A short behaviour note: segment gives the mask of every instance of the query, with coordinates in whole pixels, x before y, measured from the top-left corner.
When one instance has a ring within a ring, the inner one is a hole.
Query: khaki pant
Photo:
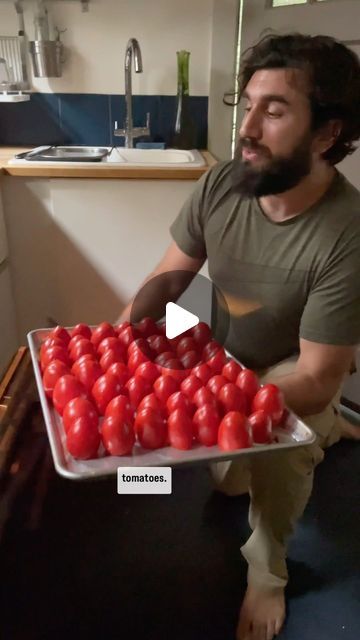
[[[241,461],[229,461],[210,464],[210,471],[217,489],[229,495],[237,495],[249,491],[251,500],[249,514],[249,523],[253,532],[241,551],[248,563],[248,582],[263,587],[283,587],[287,584],[288,576],[286,564],[286,547],[287,539],[293,531],[295,524],[302,514],[311,494],[313,485],[314,469],[324,458],[324,449],[340,439],[340,417],[336,410],[340,396],[340,389],[336,396],[322,413],[306,417],[305,421],[318,436],[314,444],[290,450],[269,452],[244,457]],[[266,370],[265,375],[261,376],[261,381],[265,382],[294,371],[297,357],[284,361]]]

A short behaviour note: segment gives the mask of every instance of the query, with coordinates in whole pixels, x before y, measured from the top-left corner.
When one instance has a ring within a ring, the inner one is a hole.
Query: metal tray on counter
[[[73,146],[50,146],[48,147],[40,147],[29,152],[23,152],[14,157],[18,159],[23,159],[28,161],[43,162],[101,162],[104,157],[108,155],[109,149],[105,147]]]
[[[133,456],[106,456],[84,461],[74,459],[67,451],[65,445],[65,434],[61,419],[46,396],[44,391],[38,358],[41,344],[52,328],[33,330],[27,335],[39,395],[55,467],[59,474],[70,479],[79,480],[104,477],[116,474],[118,467],[155,466],[168,466],[175,467],[236,459],[250,455],[256,455],[263,452],[288,449],[312,444],[316,437],[313,431],[293,413],[289,411],[288,416],[284,425],[273,430],[277,441],[269,445],[255,445],[249,449],[237,450],[229,452],[223,452],[218,446],[208,447],[201,445],[195,445],[191,450],[183,451],[168,447],[153,451],[144,449],[137,443],[133,446]]]

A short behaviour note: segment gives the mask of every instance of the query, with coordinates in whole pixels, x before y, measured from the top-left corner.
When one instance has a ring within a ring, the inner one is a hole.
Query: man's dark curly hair
[[[253,75],[259,69],[290,68],[300,68],[307,73],[310,84],[309,96],[312,113],[312,130],[317,130],[330,120],[337,119],[342,121],[341,131],[334,145],[322,155],[333,166],[357,149],[353,143],[360,138],[360,62],[355,53],[341,43],[331,37],[321,35],[313,36],[294,33],[286,35],[267,35],[254,46],[244,52],[239,77],[239,98]]]

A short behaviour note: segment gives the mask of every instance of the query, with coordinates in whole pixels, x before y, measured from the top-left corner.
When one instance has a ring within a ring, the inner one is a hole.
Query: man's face
[[[245,114],[241,125],[239,141],[233,164],[232,179],[234,190],[245,195],[259,197],[271,194],[283,193],[297,185],[312,169],[312,147],[313,135],[311,131],[311,114],[305,75],[302,71],[294,69],[265,69],[255,72],[247,85],[243,96],[245,100]]]

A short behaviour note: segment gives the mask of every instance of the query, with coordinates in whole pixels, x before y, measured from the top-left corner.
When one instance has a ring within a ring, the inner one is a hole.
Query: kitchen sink
[[[66,164],[77,165],[92,162],[96,162],[102,165],[121,166],[146,166],[197,167],[204,166],[206,162],[200,152],[196,150],[164,149],[140,149],[136,148],[81,146],[71,145],[67,146],[47,146],[39,147],[28,152],[18,154],[15,158],[9,161],[12,164],[41,162],[43,164]]]

